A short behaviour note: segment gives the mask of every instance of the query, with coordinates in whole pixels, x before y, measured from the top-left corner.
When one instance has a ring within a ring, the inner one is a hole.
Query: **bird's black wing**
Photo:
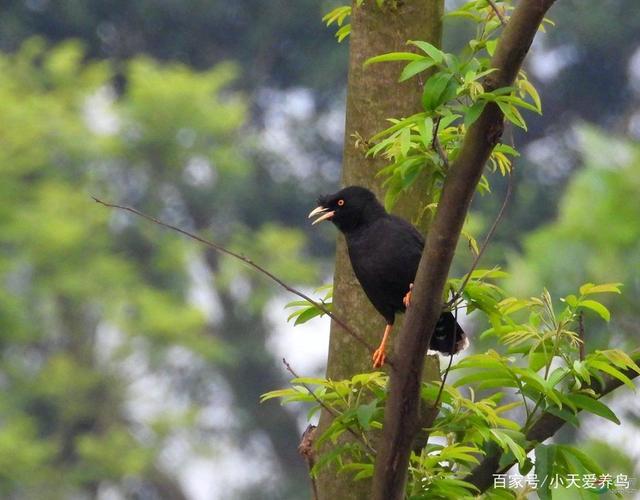
[[[352,267],[366,294],[374,306],[385,318],[391,324],[396,312],[404,310],[403,299],[415,277],[424,244],[424,240],[418,231],[408,222],[395,216],[385,216],[353,234],[347,235],[347,240]]]

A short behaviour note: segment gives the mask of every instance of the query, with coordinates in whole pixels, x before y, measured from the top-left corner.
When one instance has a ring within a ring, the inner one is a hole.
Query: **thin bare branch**
[[[106,207],[118,209],[132,213],[156,224],[172,230],[184,235],[209,247],[219,252],[235,258],[245,263],[254,269],[266,276],[286,290],[300,297],[319,309],[329,317],[345,331],[365,347],[372,353],[376,350],[361,335],[356,332],[343,321],[337,317],[323,303],[315,301],[309,296],[289,285],[266,269],[245,256],[230,250],[212,241],[203,238],[179,227],[165,222],[131,207],[107,202],[101,200],[96,197],[92,196],[93,200]]]
[[[495,232],[504,215],[507,206],[511,196],[513,184],[513,178],[512,173],[509,173],[508,178],[507,191],[501,207],[478,253],[475,257],[470,268],[461,285],[450,301],[445,305],[448,307],[455,303],[461,296],[473,272],[476,268]]]
[[[445,171],[449,169],[449,162],[448,157],[441,144],[438,136],[441,117],[438,117],[435,122],[433,134],[432,147],[437,153],[441,159],[445,167]]]

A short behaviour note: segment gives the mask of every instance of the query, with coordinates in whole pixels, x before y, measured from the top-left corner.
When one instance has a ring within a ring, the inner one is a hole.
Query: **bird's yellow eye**
[[[346,203],[345,202],[343,199],[339,199],[341,200],[337,200],[339,201],[337,202],[338,206],[342,206]]]

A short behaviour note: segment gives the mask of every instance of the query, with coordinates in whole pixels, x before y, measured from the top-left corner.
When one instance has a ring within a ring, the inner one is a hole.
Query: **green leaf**
[[[439,456],[439,460],[450,460],[452,459],[459,462],[464,462],[476,464],[479,464],[479,460],[471,453],[479,454],[477,453],[484,453],[479,449],[475,447],[463,446],[455,444],[454,445],[448,446],[442,450]]]
[[[334,22],[341,26],[344,21],[346,17],[350,15],[352,10],[350,6],[339,6],[328,13],[322,17],[322,21],[326,23],[326,26],[330,26]]]
[[[377,401],[375,400],[367,404],[364,404],[357,407],[356,414],[358,421],[359,425],[365,430],[369,430],[371,420],[376,410]]]
[[[612,366],[604,362],[595,360],[591,360],[587,363],[591,366],[601,371],[606,373],[615,378],[621,381],[630,388],[635,390],[635,387],[631,379],[621,372]]]
[[[570,394],[565,396],[576,405],[575,406],[589,412],[602,417],[619,425],[620,421],[612,410],[607,406],[601,402],[588,396],[580,394]]]
[[[546,409],[546,412],[551,414],[569,423],[578,429],[579,426],[579,421],[575,415],[570,411],[564,408],[563,409],[553,406],[551,406]]]
[[[464,120],[464,124],[467,129],[478,119],[487,103],[486,101],[480,100],[475,103],[469,108],[465,114]]]
[[[494,351],[489,351],[488,353],[471,355],[464,358],[452,367],[451,370],[467,368],[477,368],[475,367],[489,368],[506,369],[505,364],[510,359],[501,357],[499,354]]]
[[[596,350],[596,354],[601,354],[611,361],[612,363],[621,368],[625,369],[629,368],[634,370],[636,373],[640,374],[640,368],[632,358],[627,354],[625,352],[618,349],[607,349],[609,350],[597,351]]]
[[[417,47],[430,57],[435,63],[441,63],[444,59],[445,54],[439,49],[427,42],[421,41],[410,41],[407,43]]]
[[[621,293],[620,287],[624,284],[617,282],[619,283],[610,283],[598,285],[595,285],[591,283],[587,283],[581,286],[579,290],[581,295],[586,295],[598,293]]]
[[[408,127],[406,127],[400,131],[400,147],[402,155],[406,157],[411,147],[411,129]]]
[[[496,102],[506,118],[511,122],[517,126],[527,131],[526,123],[522,116],[518,110],[515,106],[507,102],[501,101],[496,101]]]
[[[433,140],[433,122],[432,118],[428,117],[423,121],[418,122],[417,127],[419,131],[422,142],[425,148],[429,148]]]
[[[419,73],[424,71],[432,67],[436,64],[433,60],[425,58],[424,59],[418,60],[413,61],[406,65],[400,75],[399,80],[401,82],[406,80],[414,76]]]
[[[579,307],[587,308],[595,312],[601,316],[605,321],[610,321],[610,313],[608,309],[601,303],[594,300],[580,300],[579,303]]]
[[[542,367],[547,365],[551,356],[551,353],[539,352],[532,352],[529,356],[528,364],[529,368],[536,372],[542,368]]]
[[[533,99],[536,110],[540,113],[542,112],[541,105],[541,101],[538,93],[536,89],[529,81],[525,79],[518,80],[518,85],[522,91],[529,95]]]
[[[488,40],[486,43],[486,49],[489,55],[492,56],[494,55],[495,49],[497,45],[497,40]]]
[[[385,136],[390,135],[404,128],[405,127],[420,123],[420,121],[424,119],[426,113],[422,112],[410,116],[404,119],[400,120],[391,120],[394,124],[390,127],[376,134],[369,139],[372,142],[376,142]]]
[[[583,380],[589,384],[591,383],[591,379],[589,371],[586,366],[584,361],[574,360],[573,369]]]
[[[426,111],[432,111],[442,104],[450,100],[456,95],[458,86],[451,73],[440,72],[430,77],[425,84],[422,99],[422,103]]]
[[[492,279],[500,279],[509,277],[509,273],[501,270],[500,267],[497,266],[490,269],[478,269],[474,270],[471,274],[471,279],[475,280]]]
[[[539,112],[539,110],[533,105],[516,96],[510,95],[505,95],[507,96],[502,96],[497,99],[497,101],[509,102],[515,106],[521,107],[535,112]]]
[[[525,476],[531,471],[534,466],[534,462],[528,457],[527,457],[523,465],[518,468],[520,475]]]
[[[557,384],[561,382],[570,371],[568,368],[562,367],[558,367],[550,374],[548,378],[546,383],[547,387],[554,388]]]
[[[279,398],[283,399],[302,396],[308,396],[308,392],[305,388],[291,387],[292,388],[281,389],[267,392],[261,395],[260,400],[261,403],[271,399]]]
[[[584,452],[573,446],[565,445],[561,445],[559,448],[563,453],[572,455],[590,472],[594,473],[598,475],[604,474],[605,472],[599,464]]]
[[[316,317],[324,314],[324,312],[317,308],[313,307],[302,311],[300,314],[298,314],[294,322],[294,326],[306,323],[308,321]]]
[[[505,387],[510,387],[517,388],[518,386],[517,382],[512,378],[490,378],[480,382],[477,386],[477,390],[481,390]]]
[[[519,157],[520,153],[515,149],[512,146],[503,143],[497,144],[494,149],[494,151],[496,151],[504,153],[515,157]]]
[[[579,303],[578,299],[574,294],[570,294],[562,299],[561,300],[567,303],[570,307],[574,308],[578,307]]]
[[[479,24],[483,19],[481,15],[470,12],[464,10],[458,9],[458,10],[446,12],[443,17],[456,17],[467,18]]]
[[[492,379],[501,379],[499,380],[509,379],[513,380],[514,378],[508,370],[504,369],[491,369],[487,370],[483,370],[464,376],[453,382],[453,387],[459,387],[474,382],[485,382]]]
[[[508,450],[512,452],[514,456],[517,460],[520,465],[524,465],[526,458],[526,452],[523,447],[518,444],[515,440],[504,431],[502,431],[495,429],[491,429],[490,431],[496,439],[496,440],[503,448],[506,452]]]
[[[380,55],[367,59],[364,63],[362,67],[366,67],[372,64],[384,62],[401,61],[415,61],[425,59],[420,55],[415,53],[409,52],[394,52]]]
[[[360,472],[359,472],[354,476],[354,480],[356,481],[371,477],[373,476],[374,468],[373,464],[363,464],[364,466]]]
[[[551,477],[552,469],[554,463],[556,451],[555,445],[540,445],[535,448],[535,472],[540,481],[537,491],[540,500],[551,500],[550,485],[550,481],[542,481],[542,478],[547,478]]]
[[[336,31],[335,35],[339,43],[343,41],[346,37],[350,35],[351,31],[351,24],[346,24]]]

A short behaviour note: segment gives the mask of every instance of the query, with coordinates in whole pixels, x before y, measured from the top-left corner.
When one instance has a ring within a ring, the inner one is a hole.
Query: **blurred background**
[[[0,19],[0,499],[303,499],[309,496],[305,467],[296,450],[305,421],[305,409],[258,402],[261,393],[286,385],[288,376],[281,363],[282,356],[302,375],[323,374],[328,340],[328,323],[318,319],[294,330],[286,321],[285,303],[294,298],[237,262],[218,255],[171,232],[95,204],[90,194],[133,206],[241,251],[293,284],[309,290],[331,281],[335,232],[328,226],[312,232],[305,219],[318,194],[338,188],[342,147],[347,50],[321,22],[322,15],[340,2],[316,0],[137,0],[3,0]],[[561,1],[550,12],[557,25],[537,40],[526,69],[542,95],[544,116],[529,116],[530,132],[514,137],[523,155],[517,162],[514,197],[483,264],[504,266],[512,274],[505,287],[519,296],[539,294],[545,285],[556,296],[573,292],[582,282],[624,282],[624,294],[608,303],[614,315],[610,324],[588,317],[587,346],[635,348],[640,342],[640,15],[635,0]],[[622,429],[585,419],[580,431],[566,431],[559,440],[578,439],[613,472],[639,475],[640,443],[628,438],[640,422],[640,406],[633,394],[620,392],[615,406],[624,422]],[[503,201],[504,180],[493,178],[495,196],[477,197],[470,222],[480,239]],[[463,22],[446,21],[446,47],[460,46],[469,27]],[[468,318],[472,335],[484,330],[481,318]],[[469,259],[461,254],[455,272],[462,274]]]

